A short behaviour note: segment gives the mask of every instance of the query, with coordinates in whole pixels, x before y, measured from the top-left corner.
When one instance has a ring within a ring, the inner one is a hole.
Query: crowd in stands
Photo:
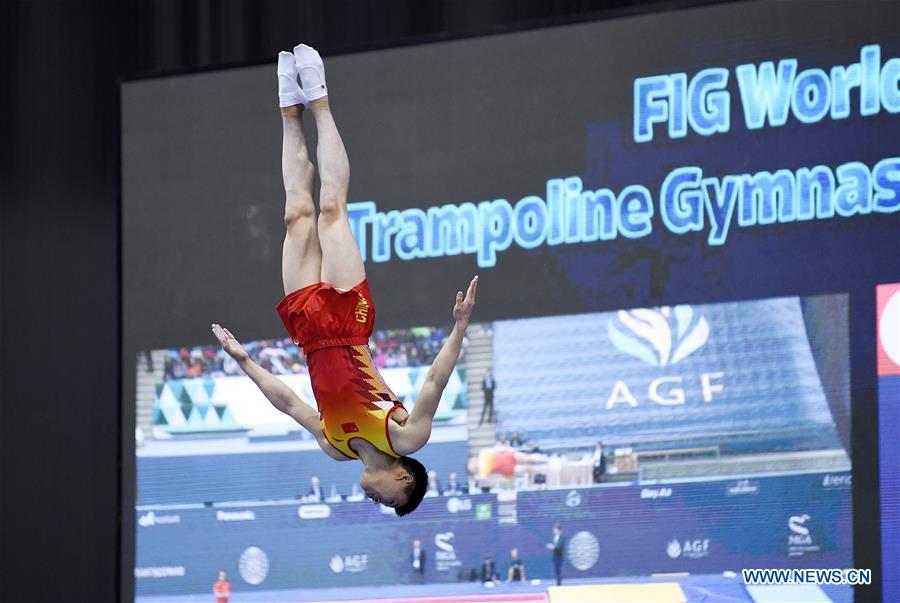
[[[375,331],[370,341],[370,349],[376,368],[390,368],[400,366],[414,366],[431,365],[443,345],[446,336],[444,328],[424,327],[419,327],[410,329],[394,329]]]
[[[469,485],[460,483],[455,472],[449,474],[447,482],[443,484],[439,478],[436,471],[430,470],[428,473],[429,479],[428,488],[424,497],[450,496],[468,494],[469,492]]]
[[[217,345],[206,345],[189,348],[169,349],[165,359],[164,376],[166,380],[209,376],[215,377],[243,374],[236,362]],[[300,374],[308,372],[300,349],[289,339],[283,340],[267,340],[248,342],[243,344],[251,359],[274,374]]]
[[[374,332],[369,345],[374,364],[379,368],[408,367],[430,365],[443,345],[446,336],[444,328],[419,327],[410,329],[393,329]],[[215,377],[241,375],[242,371],[235,361],[217,345],[207,345],[168,350],[164,365],[165,380],[201,377]],[[307,368],[301,349],[289,339],[252,341],[243,344],[251,359],[275,375],[306,374]],[[144,365],[151,366],[149,359],[144,359]]]

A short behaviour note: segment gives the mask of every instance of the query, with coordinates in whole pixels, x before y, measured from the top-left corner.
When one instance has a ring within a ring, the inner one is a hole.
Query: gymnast
[[[350,227],[347,209],[349,161],[329,107],[323,62],[317,50],[301,43],[293,51],[278,54],[278,86],[283,128],[282,174],[286,193],[285,221],[286,229],[281,266],[285,296],[276,309],[295,344],[303,347],[318,411],[300,399],[286,384],[254,362],[229,330],[215,323],[211,330],[222,345],[277,409],[288,415],[313,434],[325,454],[338,461],[361,460],[364,466],[359,486],[374,503],[394,508],[397,515],[406,515],[417,508],[427,489],[427,469],[410,455],[424,446],[430,437],[433,417],[459,354],[475,300],[478,277],[472,279],[465,295],[458,291],[452,311],[455,326],[435,360],[410,414],[382,379],[369,353],[368,340],[374,328],[375,310],[360,253]],[[318,133],[317,158],[320,181],[318,217],[313,200],[314,166],[309,160],[300,118],[307,107],[312,112]]]

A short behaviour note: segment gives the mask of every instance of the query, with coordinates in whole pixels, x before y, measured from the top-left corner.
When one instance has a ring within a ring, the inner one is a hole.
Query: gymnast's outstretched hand
[[[211,325],[212,331],[226,352],[233,358],[240,363],[248,359],[249,355],[240,343],[229,330],[215,323]]]
[[[422,386],[417,400],[402,430],[398,430],[396,437],[392,436],[395,450],[402,454],[410,454],[423,447],[430,437],[433,419],[450,376],[460,355],[463,339],[475,303],[478,275],[471,280],[465,296],[462,291],[457,292],[452,313],[455,323],[452,331],[435,358]]]
[[[252,360],[245,349],[229,330],[215,323],[210,326],[214,334],[227,353],[237,361],[240,367],[246,374],[260,389],[269,401],[275,408],[291,417],[312,434],[326,453],[337,460],[343,460],[347,457],[331,447],[323,437],[318,412],[299,398],[288,385]]]
[[[452,314],[457,326],[464,331],[468,326],[469,319],[475,304],[475,300],[478,281],[477,274],[471,281],[464,297],[462,291],[457,292],[454,306]]]

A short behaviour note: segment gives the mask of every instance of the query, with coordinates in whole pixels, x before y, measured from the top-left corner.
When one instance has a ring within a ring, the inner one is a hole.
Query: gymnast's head
[[[368,497],[375,503],[394,508],[397,515],[402,516],[409,514],[417,508],[425,495],[428,484],[428,478],[426,469],[419,461],[407,456],[395,458],[388,468],[366,469],[360,479],[360,486]]]

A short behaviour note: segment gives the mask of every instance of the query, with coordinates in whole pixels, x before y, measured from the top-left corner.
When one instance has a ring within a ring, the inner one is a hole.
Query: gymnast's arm
[[[212,328],[214,334],[222,345],[224,350],[236,360],[241,368],[258,387],[274,407],[289,416],[313,435],[324,452],[336,460],[351,460],[335,449],[324,436],[317,412],[302,400],[282,381],[252,360],[231,332],[215,323]]]
[[[453,311],[455,323],[453,330],[432,364],[414,407],[406,423],[397,430],[395,449],[399,454],[410,454],[423,447],[427,442],[431,434],[432,422],[445,387],[459,357],[463,339],[475,301],[478,277],[476,275],[471,282],[465,297],[458,291]]]

